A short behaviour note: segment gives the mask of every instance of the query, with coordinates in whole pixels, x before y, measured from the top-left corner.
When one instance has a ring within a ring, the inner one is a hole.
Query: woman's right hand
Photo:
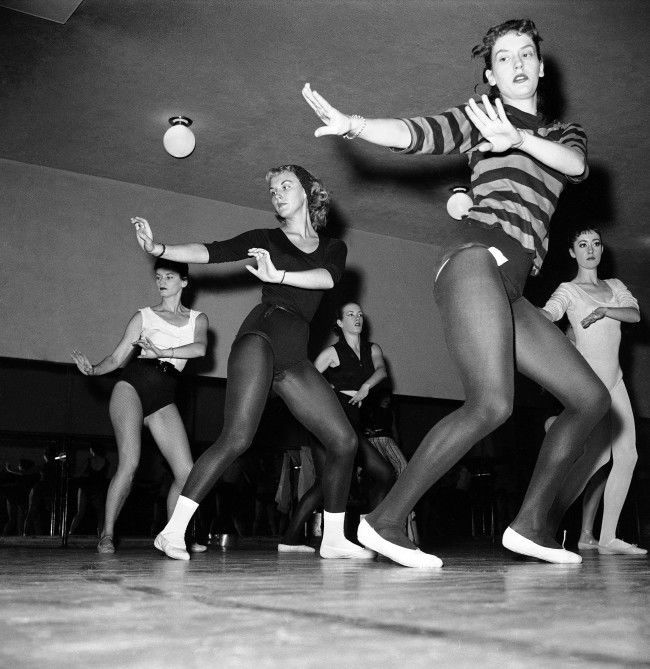
[[[306,83],[302,90],[302,94],[305,100],[325,125],[317,129],[313,134],[317,137],[328,135],[344,135],[348,133],[352,130],[352,119],[331,106],[323,97],[314,90],[312,90],[310,84]]]
[[[152,231],[147,220],[141,217],[138,216],[130,218],[135,227],[137,240],[141,248],[148,253],[152,253],[154,249],[154,243]]]
[[[77,350],[75,348],[71,353],[71,357],[76,364],[79,370],[85,375],[93,375],[94,372],[92,364],[86,356]]]

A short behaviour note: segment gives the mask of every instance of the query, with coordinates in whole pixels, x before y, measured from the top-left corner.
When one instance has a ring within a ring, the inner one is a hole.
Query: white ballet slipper
[[[295,545],[289,544],[279,543],[277,548],[278,552],[295,553],[315,553],[316,549],[310,546],[306,545]]]
[[[376,558],[376,553],[346,540],[344,545],[340,546],[321,543],[319,551],[320,556],[325,559],[359,559],[370,560]]]
[[[598,544],[597,549],[600,554],[614,554],[637,555],[647,555],[647,550],[636,545],[628,543],[618,538],[615,538],[604,544]]]
[[[155,548],[163,552],[169,557],[173,559],[186,561],[191,558],[184,545],[183,547],[172,544],[162,533],[159,533],[154,540],[154,544]]]
[[[581,556],[575,553],[562,549],[548,548],[535,543],[508,527],[505,531],[502,538],[502,545],[510,551],[523,555],[536,558],[547,562],[561,564],[580,564],[582,560]]]
[[[207,551],[207,546],[199,543],[198,542],[194,542],[190,545],[189,552],[194,553],[201,553]]]
[[[403,566],[415,568],[439,568],[443,566],[442,560],[435,555],[426,553],[418,549],[408,549],[388,541],[381,537],[364,519],[359,524],[357,534],[357,538],[363,545]]]

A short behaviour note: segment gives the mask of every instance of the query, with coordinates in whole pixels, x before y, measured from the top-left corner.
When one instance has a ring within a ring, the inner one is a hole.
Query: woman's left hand
[[[485,111],[480,108],[474,99],[470,99],[465,109],[470,120],[479,131],[486,141],[479,143],[477,149],[482,152],[488,152],[503,153],[521,142],[522,138],[519,132],[511,123],[507,117],[502,102],[498,97],[495,101],[496,110],[487,96],[483,94],[482,99]]]
[[[586,329],[591,325],[606,316],[607,307],[599,307],[581,321],[582,327]]]
[[[349,400],[349,404],[361,406],[364,399],[368,396],[369,392],[369,388],[364,384],[362,385],[353,397]]]
[[[280,283],[284,276],[285,272],[280,270],[276,269],[271,259],[268,250],[261,248],[251,248],[248,252],[249,256],[254,258],[257,262],[257,267],[246,265],[248,270],[263,282],[274,283]]]
[[[139,357],[149,359],[156,359],[162,357],[162,350],[155,346],[148,337],[142,336],[133,344],[136,346],[140,346],[141,350]]]

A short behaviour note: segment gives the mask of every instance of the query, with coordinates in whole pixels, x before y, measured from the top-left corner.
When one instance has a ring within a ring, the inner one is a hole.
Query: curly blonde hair
[[[272,168],[268,171],[265,178],[268,184],[273,176],[285,172],[290,172],[296,175],[304,190],[307,196],[308,211],[313,228],[317,231],[326,227],[328,213],[330,202],[330,194],[325,188],[322,182],[301,166],[293,164],[288,164]],[[281,221],[285,220],[280,216],[276,216]]]

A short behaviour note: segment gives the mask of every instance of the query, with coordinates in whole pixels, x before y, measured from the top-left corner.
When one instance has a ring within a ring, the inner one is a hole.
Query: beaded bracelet
[[[351,130],[344,134],[343,137],[349,140],[353,140],[360,136],[363,131],[366,127],[367,121],[365,117],[356,114],[351,116],[351,119],[360,121],[360,125],[356,131]]]

